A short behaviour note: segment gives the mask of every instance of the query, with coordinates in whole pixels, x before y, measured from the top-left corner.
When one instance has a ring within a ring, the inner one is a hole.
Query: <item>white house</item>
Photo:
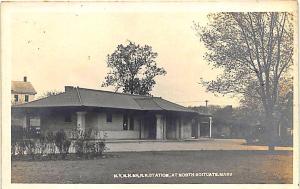
[[[24,76],[23,81],[11,81],[11,101],[12,105],[16,105],[29,102],[34,100],[35,99],[36,91],[30,81],[29,83],[26,76]],[[21,118],[15,115],[12,115],[12,122],[11,122],[13,126],[21,126],[25,123],[22,122],[25,121]],[[32,117],[29,124],[32,126],[40,127],[40,122],[39,118],[36,118]]]
[[[25,76],[23,79],[23,81],[11,81],[11,98],[12,104],[19,104],[32,101],[34,100],[36,93],[36,92],[33,86],[30,82],[27,81],[27,77]]]

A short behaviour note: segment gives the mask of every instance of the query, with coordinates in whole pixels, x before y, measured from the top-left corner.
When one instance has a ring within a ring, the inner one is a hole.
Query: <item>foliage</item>
[[[24,155],[26,150],[26,146],[24,141],[22,141],[18,143],[14,143],[16,144],[18,148],[17,153],[17,155]]]
[[[121,87],[124,93],[136,94],[143,95],[149,95],[156,82],[154,79],[157,76],[166,74],[166,71],[162,68],[158,67],[155,60],[158,55],[157,53],[152,51],[152,47],[148,45],[143,46],[137,45],[133,42],[129,41],[129,43],[125,46],[122,44],[118,45],[116,50],[112,54],[107,56],[107,65],[110,71],[105,78],[105,82],[101,85],[105,87],[110,86],[114,86],[117,92]]]
[[[258,117],[259,113],[254,109],[242,106],[237,107],[227,106],[209,105],[208,107],[202,106],[196,106],[191,108],[200,113],[208,113],[212,115],[212,120],[213,136],[217,138],[220,137],[225,138],[223,137],[230,138],[242,138],[246,139],[257,129],[256,127],[261,123]],[[224,128],[230,128],[226,131],[223,131]]]
[[[92,153],[96,155],[97,156],[102,155],[104,150],[106,149],[106,145],[104,140],[96,142],[95,141],[94,147]]]
[[[11,147],[11,154],[12,158],[23,158],[27,159],[27,154],[31,160],[35,160],[37,156],[40,158],[46,156],[45,158],[53,159],[54,157],[55,160],[60,157],[65,160],[69,152],[72,144],[72,140],[74,141],[73,146],[74,144],[75,152],[80,158],[100,157],[106,148],[105,141],[105,134],[103,139],[94,137],[98,137],[99,133],[95,132],[91,129],[85,130],[75,129],[72,138],[68,138],[64,130],[61,130],[55,133],[50,131],[44,136],[40,134],[38,138],[27,138],[28,136],[27,134],[23,136],[22,134],[17,135],[22,137],[17,140],[12,140]],[[57,157],[56,151],[56,147],[61,155]],[[95,136],[92,136],[92,133],[95,133]]]
[[[40,153],[42,156],[46,154],[47,144],[46,137],[42,135],[41,135],[39,139],[38,149]]]
[[[24,140],[24,143],[27,149],[26,153],[27,151],[27,153],[31,158],[33,160],[35,159],[36,147],[36,140],[29,139],[25,139],[27,140]]]
[[[75,133],[73,136],[75,140],[74,147],[75,145],[75,152],[79,157],[83,157],[84,154],[85,156],[85,158],[101,156],[103,152],[105,149],[105,138],[103,139],[97,139],[93,138],[92,134],[93,132],[95,136],[98,136],[97,132],[96,134],[95,134],[92,129],[85,130],[77,129],[76,128]]]
[[[11,145],[11,156],[15,156],[17,152],[17,142],[13,142],[12,140]]]
[[[73,136],[75,140],[74,147],[75,145],[75,152],[78,156],[82,157],[82,156],[84,153],[84,148],[86,139],[90,138],[90,132],[85,132],[85,130],[79,129],[75,129],[74,132],[74,136]]]
[[[84,153],[84,149],[85,141],[86,140],[80,138],[76,139],[74,146],[75,146],[75,152],[79,157],[83,157],[82,156]]]
[[[22,141],[12,141],[11,146],[11,155],[12,157],[17,156],[23,156],[25,154],[26,148],[25,143]]]
[[[55,137],[53,133],[53,131],[52,133],[51,131],[47,133],[46,137],[46,141],[48,145],[49,153],[50,157],[55,155],[56,149],[55,141]]]
[[[45,98],[51,96],[57,95],[63,92],[56,90],[51,90],[53,91],[48,91],[43,93],[43,94],[38,97],[38,99]]]
[[[101,156],[103,152],[105,149],[105,145],[104,141],[87,141],[86,143],[85,141],[84,149],[84,153],[85,151],[86,158],[93,157]]]
[[[69,148],[71,144],[71,142],[67,137],[64,131],[65,130],[61,130],[57,132],[56,131],[55,138],[55,144],[59,151],[62,156],[62,157],[64,160],[69,151]]]
[[[292,113],[293,100],[292,95],[293,97],[293,78],[291,77],[284,77],[280,79],[278,89],[278,102],[274,108],[274,112],[275,111],[279,112],[280,116],[282,116],[280,120],[284,119],[288,122],[292,122],[292,117],[293,111]],[[248,95],[246,94],[242,97],[240,101],[241,105],[244,109],[249,109],[247,110],[251,112],[256,115],[256,120],[263,123],[264,119],[263,114],[264,110],[262,102],[257,99],[258,98],[253,98],[253,96],[254,95],[258,95],[252,87],[248,85],[247,89],[249,92],[247,94],[252,93],[253,95]],[[291,124],[287,124],[290,126],[291,128]]]
[[[279,110],[281,124],[286,127],[293,128],[293,78],[285,78],[280,81],[280,82],[279,99],[278,112]]]
[[[19,140],[26,139],[36,139],[40,137],[40,136],[39,132],[38,134],[35,128],[34,127],[26,128],[19,127],[15,126],[17,127],[12,127],[11,130],[11,138],[13,142],[15,142]]]
[[[279,82],[291,68],[293,61],[294,40],[293,15],[289,13],[270,12],[250,13],[215,13],[209,14],[209,23],[205,28],[196,23],[194,25],[198,35],[208,50],[205,57],[213,67],[222,69],[223,73],[216,80],[208,81],[202,80],[202,84],[206,86],[207,90],[215,93],[239,95],[237,94],[247,95],[261,102],[265,126],[268,132],[269,145],[276,136],[276,131],[273,114],[278,104],[278,100]]]
[[[36,141],[38,141],[41,136],[36,130],[34,127],[27,128],[17,127],[12,127],[11,130],[11,155],[13,156],[18,155],[16,156],[21,156],[25,154],[25,153],[29,155],[30,156],[32,160],[34,160],[36,151],[39,150],[39,146]]]

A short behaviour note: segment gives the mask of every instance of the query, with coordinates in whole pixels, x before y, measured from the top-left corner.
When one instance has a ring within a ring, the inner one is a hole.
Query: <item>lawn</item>
[[[25,161],[12,161],[12,183],[103,183],[107,184],[112,183],[191,183],[204,183],[202,184],[216,183],[292,183],[292,151],[276,151],[272,152],[266,151],[171,151],[167,152],[134,152],[112,153],[115,156],[102,159],[88,160],[64,161],[37,161],[33,162]],[[166,173],[173,174],[172,177],[132,178],[114,178],[114,174],[126,174],[128,173]],[[232,173],[232,176],[210,176],[208,175],[196,176],[196,173],[205,173],[205,174],[214,173]],[[175,173],[191,173],[195,174],[187,177],[174,176]]]

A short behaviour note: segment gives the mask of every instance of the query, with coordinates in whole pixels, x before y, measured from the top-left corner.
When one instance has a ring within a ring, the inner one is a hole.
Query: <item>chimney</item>
[[[27,76],[24,76],[23,81],[26,82],[27,82]]]
[[[65,86],[65,92],[71,91],[75,88],[73,86]]]

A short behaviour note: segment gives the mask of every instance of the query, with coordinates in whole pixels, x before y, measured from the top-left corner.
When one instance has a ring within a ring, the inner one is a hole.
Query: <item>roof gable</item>
[[[134,100],[138,103],[137,104],[142,108],[140,109],[147,110],[163,110],[162,108],[158,106],[158,104],[152,99],[154,98],[138,98]]]
[[[40,99],[18,105],[13,106],[16,107],[28,107],[32,108],[45,107],[58,107],[77,106],[81,106],[80,102],[76,93],[69,91],[68,92],[58,93],[60,94],[53,95]]]
[[[11,81],[11,92],[17,94],[30,94],[35,95],[36,93],[36,92],[33,86],[30,82],[18,81]]]
[[[159,107],[165,110],[171,111],[175,111],[190,112],[196,112],[193,110],[188,108],[172,102],[166,100],[162,98],[156,97],[154,97],[153,100]]]
[[[88,106],[101,107],[112,108],[131,109],[135,109],[139,111],[140,107],[134,99],[135,95],[132,95],[117,93],[107,91],[93,90],[91,89],[77,88],[80,99],[81,98],[83,107],[84,106]]]

